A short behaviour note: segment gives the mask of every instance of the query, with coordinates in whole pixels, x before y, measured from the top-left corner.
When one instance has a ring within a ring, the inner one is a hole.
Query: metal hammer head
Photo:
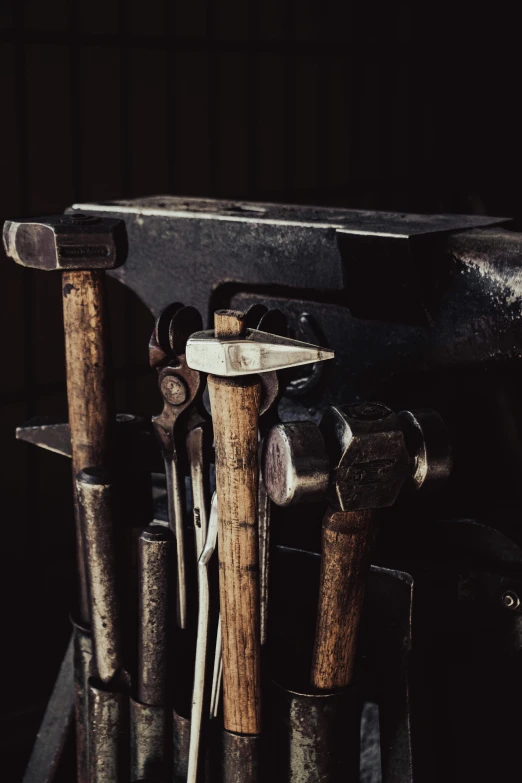
[[[433,410],[407,411],[396,414],[385,405],[371,402],[329,408],[318,427],[310,422],[300,422],[276,425],[266,436],[262,463],[265,483],[269,497],[278,505],[284,506],[299,502],[322,500],[327,494],[332,507],[344,511],[383,508],[393,504],[404,485],[408,483],[417,489],[424,485],[447,477],[451,467],[451,456],[448,435],[441,417]]]
[[[107,219],[80,213],[72,213],[34,219],[5,221],[3,229],[3,241],[6,254],[19,264],[23,266],[45,270],[80,270],[113,269],[123,264],[127,254],[127,241],[124,221],[116,219]]]
[[[217,338],[214,331],[197,332],[190,337],[187,343],[186,356],[188,366],[205,373],[227,377],[231,377],[271,372],[285,368],[307,364],[334,358],[333,351],[303,342],[253,329],[246,329],[245,334],[238,337]]]

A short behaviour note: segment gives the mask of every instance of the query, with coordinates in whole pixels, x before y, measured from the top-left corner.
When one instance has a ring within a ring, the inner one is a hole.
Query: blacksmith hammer
[[[225,735],[224,781],[241,780],[250,783],[257,779],[258,738],[261,730],[260,623],[258,534],[257,528],[258,456],[258,420],[262,405],[262,375],[284,368],[333,358],[333,352],[245,327],[244,313],[224,310],[215,312],[215,331],[195,333],[187,342],[186,358],[188,366],[209,374],[208,383],[213,422],[216,453],[216,488],[218,508],[218,534],[220,601],[223,647],[223,696]]]
[[[446,479],[451,469],[451,453],[447,430],[439,414],[432,410],[404,411],[397,414],[381,403],[367,402],[329,408],[318,427],[310,421],[276,425],[266,437],[263,464],[265,483],[269,497],[278,505],[285,506],[298,502],[316,501],[327,496],[330,505],[323,520],[321,574],[317,620],[311,679],[314,688],[327,691],[346,687],[352,682],[357,635],[370,563],[370,554],[382,510],[394,504],[404,486],[409,482],[416,489]]]
[[[32,219],[6,221],[2,232],[6,254],[22,266],[49,271],[57,270],[62,272],[62,283],[68,402],[72,452],[72,465],[80,596],[80,621],[89,623],[85,563],[79,517],[75,478],[79,471],[88,467],[107,468],[110,448],[109,439],[112,408],[112,393],[109,376],[109,329],[104,274],[104,270],[113,269],[124,263],[127,251],[126,233],[123,220],[105,219],[79,213]]]
[[[125,262],[127,251],[125,226],[122,220],[101,218],[75,213],[34,219],[6,221],[3,228],[3,238],[6,254],[22,266],[49,271],[62,271],[62,282],[67,388],[72,465],[74,508],[79,589],[79,605],[78,618],[83,626],[89,626],[90,619],[86,564],[76,477],[81,470],[91,467],[108,468],[110,459],[110,433],[112,420],[112,392],[109,375],[109,330],[104,271],[116,268]],[[80,783],[88,779],[86,695],[77,690],[76,701],[78,776]],[[90,673],[86,670],[80,679],[84,682]]]

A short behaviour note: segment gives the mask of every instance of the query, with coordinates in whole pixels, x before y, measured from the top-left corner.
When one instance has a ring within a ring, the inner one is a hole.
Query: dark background
[[[519,216],[522,209],[520,181],[520,54],[511,32],[519,26],[517,16],[504,16],[500,7],[407,3],[377,3],[330,0],[185,0],[88,0],[0,0],[0,67],[1,89],[0,140],[0,218],[59,212],[72,203],[165,193],[407,211],[488,213]],[[1,567],[2,666],[0,744],[3,780],[18,780],[67,641],[73,580],[69,465],[65,459],[41,453],[14,440],[14,426],[37,414],[61,415],[66,409],[59,277],[22,270],[2,257],[0,265],[0,345],[3,365],[0,416],[2,528]],[[118,409],[149,414],[159,407],[154,376],[147,368],[147,342],[153,321],[141,304],[111,280],[110,295]]]

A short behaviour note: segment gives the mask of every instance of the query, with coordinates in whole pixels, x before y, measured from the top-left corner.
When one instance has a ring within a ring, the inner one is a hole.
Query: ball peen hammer
[[[259,562],[257,526],[258,456],[258,420],[263,403],[263,374],[289,367],[333,358],[333,352],[315,346],[245,327],[244,314],[236,311],[224,310],[215,312],[215,330],[193,334],[187,342],[186,359],[189,367],[207,373],[216,451],[216,488],[219,521],[218,530],[219,573],[223,647],[223,697],[225,730],[243,735],[258,735],[261,729],[260,675]]]
[[[332,690],[345,687],[352,682],[357,636],[370,562],[371,549],[383,511],[394,504],[403,487],[408,484],[417,490],[426,484],[433,486],[448,477],[451,467],[451,453],[447,430],[439,414],[432,410],[426,409],[396,413],[382,403],[369,402],[328,408],[319,426],[308,421],[276,425],[267,436],[262,463],[267,491],[272,501],[281,506],[307,501],[314,502],[327,496],[329,504],[322,526],[322,550],[318,609],[311,677],[312,685],[319,690]]]
[[[67,390],[72,453],[72,464],[80,601],[79,618],[84,624],[89,622],[89,607],[85,559],[75,478],[86,467],[106,468],[109,462],[112,409],[112,393],[109,376],[109,329],[104,272],[122,265],[126,259],[127,243],[124,221],[114,219],[105,219],[80,213],[73,213],[32,219],[6,221],[3,228],[3,238],[6,254],[22,266],[49,271],[62,271],[62,280]]]

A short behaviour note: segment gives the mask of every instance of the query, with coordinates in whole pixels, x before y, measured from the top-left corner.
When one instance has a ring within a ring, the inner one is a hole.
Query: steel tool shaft
[[[138,699],[143,704],[159,706],[165,703],[167,691],[169,606],[169,579],[173,564],[171,563],[172,537],[170,531],[157,525],[148,527],[140,534],[139,545],[139,641],[138,664]]]
[[[107,683],[114,679],[122,667],[122,656],[120,604],[116,582],[116,570],[112,508],[112,487],[107,474],[103,471],[92,468],[88,468],[79,472],[77,479],[77,488],[83,537],[85,548],[90,605],[90,612],[94,645],[94,656],[97,674],[102,683]]]

